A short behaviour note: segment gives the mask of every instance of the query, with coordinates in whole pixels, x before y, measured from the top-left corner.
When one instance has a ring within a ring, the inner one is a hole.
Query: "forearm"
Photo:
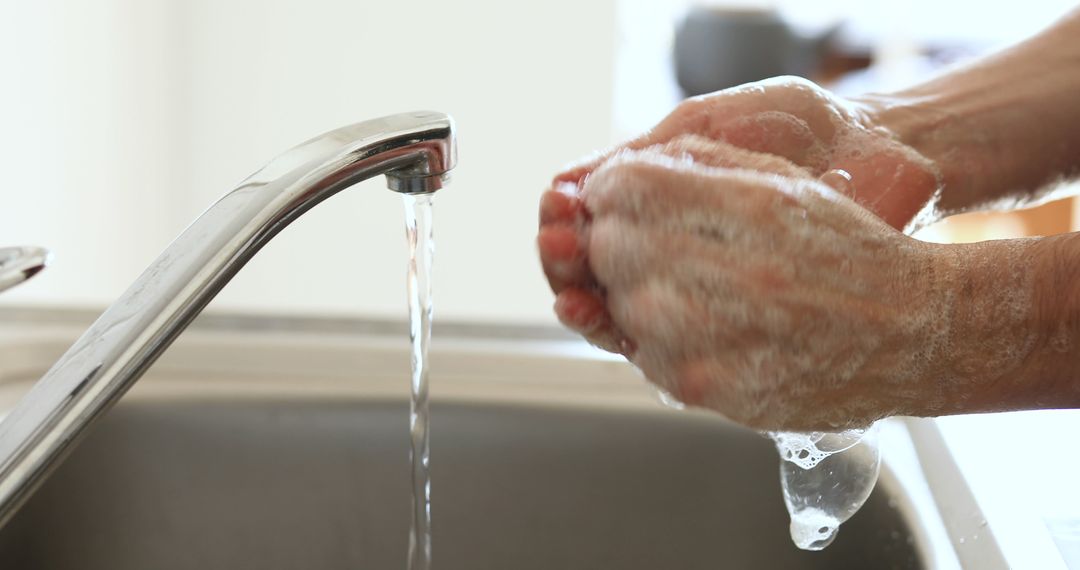
[[[943,188],[936,205],[941,215],[997,206],[1012,207],[1047,199],[1059,183],[1080,175],[1080,40],[1080,9],[1041,34],[1021,44],[907,90],[887,95],[870,95],[863,99],[875,122],[933,161],[941,173]]]
[[[1080,233],[1049,237],[985,242],[976,244],[941,246],[955,277],[947,294],[952,295],[949,312],[941,317],[948,330],[948,349],[941,351],[933,373],[925,379],[928,394],[936,397],[940,410],[924,409],[920,415],[1059,408],[1080,408]]]

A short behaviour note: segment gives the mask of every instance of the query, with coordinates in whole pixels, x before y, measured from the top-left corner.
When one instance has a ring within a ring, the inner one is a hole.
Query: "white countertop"
[[[1080,429],[1080,409],[945,417],[933,420],[971,491],[986,522],[959,537],[960,545],[981,539],[978,527],[989,528],[1012,568],[1080,568],[1080,451],[1077,446]]]

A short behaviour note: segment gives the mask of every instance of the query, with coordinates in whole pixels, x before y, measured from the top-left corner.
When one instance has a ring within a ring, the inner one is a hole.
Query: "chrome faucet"
[[[133,385],[158,357],[255,253],[291,222],[324,199],[361,181],[384,173],[390,190],[408,194],[430,193],[442,188],[456,162],[456,132],[452,118],[442,113],[418,112],[385,117],[334,130],[300,145],[274,159],[209,208],[168,247],[135,282],[43,376],[0,423],[0,526],[6,523],[48,473],[77,444],[79,436]]]

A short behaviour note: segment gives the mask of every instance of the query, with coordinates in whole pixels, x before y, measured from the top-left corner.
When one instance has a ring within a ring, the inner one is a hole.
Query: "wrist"
[[[985,170],[983,154],[963,144],[963,134],[954,137],[954,133],[962,133],[964,119],[957,112],[928,94],[912,91],[889,94],[866,94],[854,100],[862,112],[868,127],[890,137],[926,161],[939,180],[936,190],[925,197],[926,205],[923,215],[930,217],[929,224],[955,212],[942,207],[941,201],[958,186],[965,185],[976,187],[982,185],[977,179]]]
[[[1034,389],[1040,396],[1039,408],[1080,407],[1080,352],[1077,345],[1080,340],[1080,250],[1080,232],[1036,239],[1032,254],[1035,274],[1034,318],[1038,333],[1038,341],[1034,356],[1030,360],[1027,374]]]
[[[1017,409],[1029,395],[1026,385],[1031,371],[1029,358],[1036,348],[1041,335],[1037,322],[1035,287],[1036,267],[1034,251],[1037,239],[1016,239],[947,246],[955,272],[954,302],[948,316],[950,350],[945,356],[943,380],[950,383],[953,390],[949,399],[950,408],[956,412],[983,412]]]
[[[870,94],[857,99],[871,127],[880,129],[932,162],[941,174],[942,189],[935,201],[938,217],[971,210],[1004,206],[1012,208],[1046,199],[1060,182],[1080,175],[1080,108],[1075,102],[1080,94],[1080,49],[1054,44],[1051,37],[1033,40],[910,88],[890,94]]]
[[[972,244],[939,246],[953,274],[951,290],[953,300],[945,318],[948,334],[947,349],[935,367],[933,381],[941,383],[942,407],[937,413],[971,413],[1080,406],[1080,385],[1076,381],[1076,371],[1080,363],[1075,347],[1080,331],[1080,299],[1075,291],[1080,263],[1080,235],[991,241]]]
[[[885,326],[896,338],[863,374],[874,379],[870,384],[882,392],[878,395],[894,415],[935,416],[993,410],[996,402],[1007,401],[1013,391],[1002,383],[1023,360],[1031,304],[1022,266],[1003,272],[997,265],[1024,259],[1019,255],[1003,256],[993,241],[971,244],[938,244],[911,240],[916,262],[905,272],[909,277],[896,280],[895,289],[887,290],[887,297],[897,300],[896,320]]]

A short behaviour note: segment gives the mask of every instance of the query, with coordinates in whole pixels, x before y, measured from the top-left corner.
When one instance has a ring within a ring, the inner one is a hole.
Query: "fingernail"
[[[576,331],[579,331],[578,317],[579,319],[578,311],[575,307],[573,302],[565,295],[559,295],[554,302],[553,309],[560,321],[566,326]]]
[[[606,322],[604,309],[595,305],[594,301],[583,294],[568,291],[560,294],[556,300],[555,309],[560,318],[571,328],[585,335],[593,334]]]
[[[579,188],[576,183],[568,182],[561,182],[555,185],[554,190],[566,196],[574,198],[578,196],[579,192]]]

